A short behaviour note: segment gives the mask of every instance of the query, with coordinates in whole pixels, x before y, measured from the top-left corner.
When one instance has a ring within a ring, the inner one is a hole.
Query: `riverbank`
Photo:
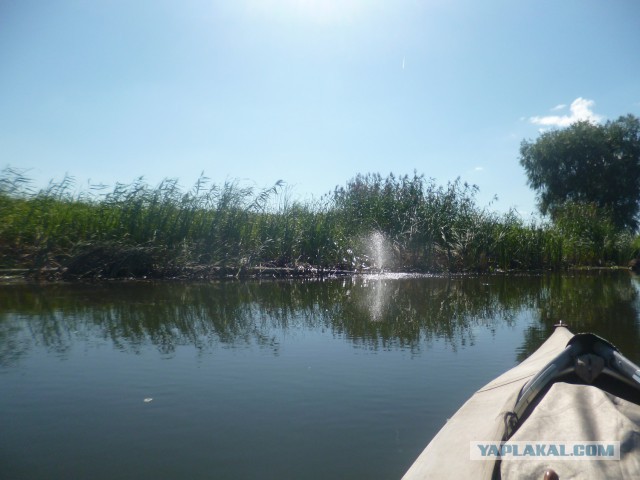
[[[76,274],[69,274],[67,270],[58,268],[48,268],[37,271],[26,269],[0,269],[0,282],[7,282],[25,280],[65,281],[100,280],[208,280],[231,279],[284,278],[315,278],[345,276],[351,276],[371,272],[363,272],[326,268],[304,267],[300,266],[295,268],[283,267],[256,266],[250,267],[214,267],[204,265],[187,267],[179,271],[163,274],[156,272],[151,272],[147,275],[128,275],[124,273],[117,275],[102,274],[94,272],[90,275]]]
[[[120,278],[204,278],[268,276],[286,277],[374,271],[378,270],[440,274],[511,271],[562,271],[572,267],[625,267],[640,254],[640,238],[615,229],[596,211],[585,209],[574,212],[576,222],[567,217],[561,226],[534,219],[525,220],[514,211],[500,214],[476,205],[476,187],[456,181],[441,187],[419,175],[384,178],[377,174],[359,175],[316,202],[293,202],[280,182],[270,188],[259,190],[236,183],[210,184],[203,178],[192,189],[184,191],[174,179],[152,188],[141,179],[129,185],[118,184],[113,190],[98,189],[76,193],[71,178],[35,192],[19,172],[5,170],[0,178],[0,270],[19,272],[29,277],[59,279]]]
[[[326,268],[316,268],[311,266],[294,268],[261,266],[247,267],[217,267],[201,266],[186,268],[171,275],[158,275],[118,276],[96,275],[89,276],[79,275],[71,275],[61,269],[46,269],[36,272],[25,269],[0,269],[0,284],[42,282],[49,283],[53,282],[136,281],[185,281],[189,282],[235,280],[270,280],[297,279],[302,280],[344,277],[404,278],[423,277],[465,277],[488,276],[532,276],[547,275],[560,272],[548,270],[498,270],[482,272],[477,271],[471,272],[401,272],[362,270],[346,270]],[[630,267],[613,266],[609,267],[569,267],[562,272],[570,274],[591,274],[602,272],[628,271],[636,274],[640,273]]]

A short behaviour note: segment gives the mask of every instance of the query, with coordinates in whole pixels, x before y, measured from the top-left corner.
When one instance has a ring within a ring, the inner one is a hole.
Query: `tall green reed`
[[[249,268],[254,266],[342,268],[353,269],[372,264],[368,256],[367,238],[374,232],[384,236],[391,260],[386,268],[440,272],[487,271],[518,269],[557,269],[572,265],[595,265],[625,262],[634,255],[633,238],[610,229],[594,211],[590,217],[582,210],[570,210],[555,224],[523,220],[515,211],[500,215],[476,204],[477,187],[455,180],[442,187],[416,173],[402,176],[371,174],[359,175],[318,200],[304,202],[293,200],[291,191],[281,182],[263,189],[233,181],[216,184],[204,175],[187,191],[174,179],[166,179],[153,188],[140,177],[130,184],[116,184],[111,190],[99,185],[78,192],[72,176],[37,191],[23,172],[6,168],[0,176],[0,268],[58,268],[81,272],[83,268],[91,275],[111,276],[148,274],[175,275],[205,267]],[[585,225],[574,225],[579,218]]]

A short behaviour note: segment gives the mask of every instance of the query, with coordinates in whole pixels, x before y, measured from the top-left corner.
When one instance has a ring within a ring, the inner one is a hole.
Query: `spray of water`
[[[382,233],[375,231],[369,235],[367,242],[369,256],[372,261],[372,265],[374,269],[380,272],[383,272],[385,267],[388,267],[390,258],[388,241]]]

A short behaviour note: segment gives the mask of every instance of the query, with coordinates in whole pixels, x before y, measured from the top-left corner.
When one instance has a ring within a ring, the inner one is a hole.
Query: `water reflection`
[[[540,289],[534,305],[536,309],[536,321],[526,330],[523,344],[518,353],[518,359],[522,360],[532,353],[550,334],[557,323],[562,320],[573,332],[593,332],[609,340],[627,356],[637,362],[640,358],[640,335],[639,320],[640,310],[639,287],[640,283],[638,277],[627,272],[610,273],[603,272],[599,274],[587,273],[544,277],[544,282]]]
[[[381,347],[388,348],[394,345],[417,349],[435,338],[445,339],[455,350],[459,345],[474,344],[472,327],[482,325],[490,327],[503,323],[512,323],[519,305],[506,300],[500,287],[492,289],[486,279],[457,277],[447,278],[431,278],[389,275],[376,275],[348,280],[348,300],[341,303],[339,311],[332,320],[332,325],[335,330],[343,333],[355,343],[375,348]],[[496,277],[493,281],[503,284],[503,280]]]
[[[8,285],[0,287],[0,365],[13,366],[37,344],[63,357],[75,341],[108,343],[123,351],[136,353],[144,346],[152,344],[164,355],[172,355],[178,346],[189,345],[205,350],[227,345],[237,347],[253,345],[279,353],[278,339],[274,332],[296,328],[326,329],[358,346],[372,349],[396,347],[417,350],[427,347],[434,338],[444,339],[454,349],[474,343],[476,327],[483,327],[490,331],[500,325],[511,325],[519,318],[531,318],[521,345],[513,345],[519,359],[526,357],[547,337],[559,319],[568,323],[574,331],[593,331],[616,343],[626,355],[638,362],[640,337],[638,325],[638,280],[626,273],[508,277],[501,276],[436,278],[385,275],[327,280],[194,283],[129,283],[70,285]]]

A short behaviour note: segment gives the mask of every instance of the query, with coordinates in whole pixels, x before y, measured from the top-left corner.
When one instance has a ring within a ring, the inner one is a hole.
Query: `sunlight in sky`
[[[249,10],[253,12],[288,20],[307,21],[324,25],[351,23],[357,16],[369,12],[377,2],[361,0],[250,0],[248,4]]]

